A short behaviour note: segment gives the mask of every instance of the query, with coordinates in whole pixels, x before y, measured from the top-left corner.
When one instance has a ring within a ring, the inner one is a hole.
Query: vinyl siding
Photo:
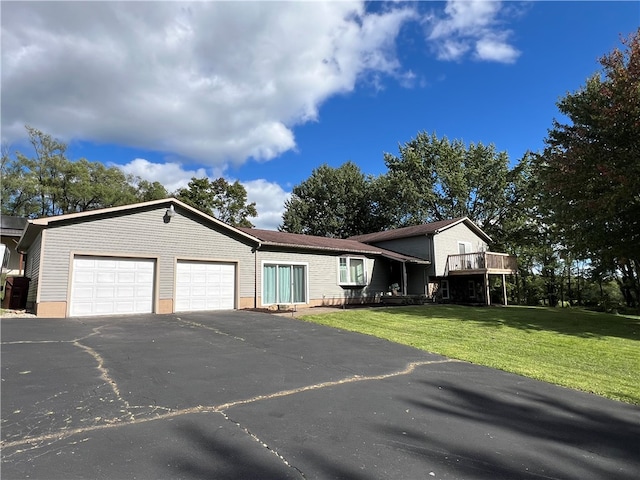
[[[386,280],[380,275],[389,270],[380,267],[381,260],[364,257],[360,255],[349,255],[356,258],[366,258],[367,279],[368,285],[361,289],[357,288],[346,288],[339,285],[338,280],[338,260],[341,254],[320,254],[268,251],[258,250],[257,275],[258,303],[262,303],[262,263],[278,263],[283,264],[292,263],[303,263],[308,265],[308,302],[331,302],[351,297],[356,291],[358,295],[373,295],[386,289]]]
[[[457,254],[459,253],[458,246],[459,241],[470,243],[473,252],[487,251],[487,244],[468,227],[464,223],[460,223],[439,233],[434,236],[434,267],[436,276],[444,276],[448,256]]]
[[[37,237],[37,238],[27,252],[27,259],[25,267],[25,276],[30,278],[29,289],[27,297],[27,307],[30,308],[35,304],[37,297],[37,293],[39,282],[39,275],[41,254],[42,234]]]
[[[375,243],[376,246],[406,255],[426,260],[431,260],[432,256],[432,251],[431,244],[432,240],[430,236],[423,235],[414,237],[404,238]]]
[[[165,207],[144,211],[128,212],[116,216],[91,218],[80,223],[72,223],[50,227],[46,232],[47,236],[44,246],[44,260],[40,288],[40,301],[67,301],[69,276],[73,254],[78,254],[156,258],[159,278],[158,299],[173,299],[176,259],[186,259],[210,261],[221,261],[238,262],[239,296],[253,296],[253,256],[248,241],[230,238],[227,230],[214,228],[190,212],[177,208],[175,216],[168,223],[164,222]]]

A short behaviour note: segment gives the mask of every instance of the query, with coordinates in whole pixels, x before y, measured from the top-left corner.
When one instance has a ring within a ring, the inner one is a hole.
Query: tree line
[[[2,176],[1,192],[2,196],[1,214],[31,218],[45,217],[161,199],[173,196],[206,213],[234,226],[253,227],[248,217],[257,217],[255,203],[247,203],[247,190],[237,181],[231,183],[222,178],[211,180],[207,178],[192,178],[188,185],[171,193],[159,182],[150,182],[139,177],[125,174],[119,167],[108,167],[100,162],[91,162],[83,158],[76,161],[69,160],[66,155],[67,145],[34,127],[26,126],[29,142],[33,150],[33,156],[28,156],[19,151],[13,152],[7,147],[3,147],[0,169]]]
[[[495,241],[491,248],[519,256],[519,274],[509,290],[513,301],[529,304],[597,304],[607,309],[617,304],[640,308],[640,29],[599,60],[603,69],[593,74],[580,89],[561,98],[557,106],[568,122],[552,121],[543,151],[529,152],[512,164],[506,152],[499,152],[493,144],[466,143],[423,131],[399,147],[398,154],[385,153],[386,174],[375,176],[365,174],[350,160],[336,169],[325,164],[314,169],[309,178],[294,187],[282,217],[281,231],[340,238],[468,215]],[[170,195],[162,185],[125,174],[119,169],[83,159],[74,162],[66,158],[66,145],[33,128],[26,127],[35,156],[2,150],[2,214],[32,217],[48,216],[164,198]],[[235,226],[253,226],[247,218],[258,216],[254,203],[247,203],[246,189],[238,182],[230,183],[224,179],[192,178],[187,187],[170,194],[210,215]]]

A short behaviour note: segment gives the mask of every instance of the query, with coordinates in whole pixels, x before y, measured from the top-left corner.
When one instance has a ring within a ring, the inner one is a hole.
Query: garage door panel
[[[95,261],[94,259],[86,258],[76,258],[74,262],[74,266],[77,268],[84,268],[93,269],[95,265]]]
[[[120,283],[134,283],[136,280],[135,272],[133,271],[120,271],[116,273],[117,282]]]
[[[75,257],[73,264],[73,273],[70,306],[70,316],[81,316],[135,313],[151,313],[153,309],[154,275],[155,264],[154,260],[101,257]]]
[[[233,309],[235,305],[235,264],[204,262],[193,262],[181,261],[177,263],[176,282],[176,300],[175,307],[176,311],[218,310],[223,309]]]
[[[116,288],[112,286],[100,286],[94,290],[95,294],[95,297],[101,299],[110,299],[114,297],[116,293]]]
[[[133,299],[136,294],[136,288],[132,285],[122,285],[124,286],[119,286],[115,288],[115,292],[114,293],[117,297],[122,299],[123,302],[126,299]]]

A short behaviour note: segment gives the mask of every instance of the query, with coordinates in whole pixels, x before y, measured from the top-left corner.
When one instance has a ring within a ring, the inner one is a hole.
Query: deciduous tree
[[[373,179],[364,175],[354,162],[347,162],[336,169],[325,164],[313,170],[310,177],[293,188],[291,198],[285,202],[285,212],[280,230],[293,233],[342,238],[378,230],[374,222],[374,209],[371,186]]]
[[[547,195],[550,208],[550,221],[556,225],[561,235],[561,240],[576,256],[591,258],[621,274],[621,285],[629,305],[637,305],[640,301],[640,29],[622,42],[626,50],[615,49],[600,59],[603,70],[588,79],[583,87],[573,93],[569,93],[558,102],[558,109],[569,121],[565,123],[555,120],[546,140],[547,146],[540,163],[541,185]]]
[[[481,143],[466,145],[460,140],[449,141],[446,137],[438,138],[435,133],[430,135],[421,131],[414,139],[399,147],[399,155],[385,154],[384,159],[388,169],[388,193],[385,197],[390,204],[387,210],[394,211],[394,226],[398,227],[467,216],[475,222],[486,232],[497,240],[504,238],[504,224],[516,211],[514,207],[521,200],[517,195],[518,184],[526,180],[523,176],[524,168],[510,169],[507,152],[498,152],[493,144],[486,146]]]
[[[108,167],[99,162],[91,162],[85,159],[71,161],[66,156],[67,145],[37,129],[27,126],[28,139],[33,149],[33,154],[28,155],[18,151],[12,154],[8,147],[3,147],[1,168],[2,178],[2,214],[6,215],[30,217],[42,217],[128,204],[149,199],[162,198],[167,196],[165,188],[156,183],[151,184],[125,173],[117,167]]]
[[[177,198],[207,214],[233,226],[253,227],[247,217],[257,217],[257,211],[255,207],[255,202],[247,204],[247,196],[246,189],[237,181],[229,183],[223,177],[212,181],[205,177],[201,178],[193,177],[186,188],[179,189],[175,194]]]

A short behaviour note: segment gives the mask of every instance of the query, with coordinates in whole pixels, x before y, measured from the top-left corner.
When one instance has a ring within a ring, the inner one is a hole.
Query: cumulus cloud
[[[514,63],[521,53],[509,43],[510,31],[501,28],[500,18],[503,13],[503,7],[502,2],[489,0],[448,0],[443,15],[431,15],[427,22],[431,28],[428,38],[434,47],[438,58],[442,60],[459,60],[469,53],[475,58],[482,61],[491,61],[505,63]]]
[[[206,169],[202,168],[194,169],[186,169],[181,164],[173,162],[159,163],[150,162],[145,159],[137,158],[126,164],[117,166],[126,173],[131,174],[151,182],[160,182],[167,189],[170,194],[181,188],[186,187],[193,177],[200,178],[207,177],[212,180],[223,177],[222,172],[216,168]],[[246,189],[248,203],[255,202],[258,216],[249,218],[256,228],[276,230],[282,222],[285,201],[290,197],[291,193],[284,190],[279,184],[262,179],[240,182]],[[232,183],[236,180],[225,178],[228,182]]]
[[[176,162],[156,163],[152,163],[145,159],[137,158],[126,164],[122,165],[115,165],[127,174],[130,174],[151,182],[160,182],[170,194],[178,190],[187,186],[189,182],[193,177],[200,178],[214,176],[207,173],[206,168],[200,168],[192,170],[185,169],[182,165]],[[219,179],[219,176],[214,177]]]
[[[395,54],[395,40],[402,25],[417,16],[412,7],[397,5],[374,12],[365,11],[364,2],[4,2],[2,9],[2,133],[4,142],[22,138],[27,123],[63,140],[81,139],[101,143],[112,143],[161,152],[215,166],[244,162],[248,158],[265,161],[295,147],[294,126],[317,119],[320,104],[334,94],[352,91],[360,78],[369,75],[403,76]]]
[[[284,202],[290,198],[292,192],[287,192],[277,183],[261,179],[244,182],[241,182],[247,191],[247,198],[248,202],[255,202],[258,213],[258,217],[248,219],[253,223],[256,228],[276,230],[282,222],[282,216],[284,212]]]

